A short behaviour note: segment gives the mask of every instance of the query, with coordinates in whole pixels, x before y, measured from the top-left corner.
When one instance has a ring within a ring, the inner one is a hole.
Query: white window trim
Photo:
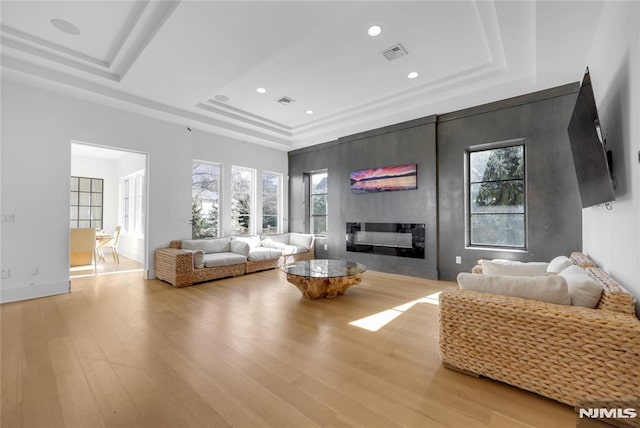
[[[146,187],[146,183],[145,170],[143,169],[127,175],[120,178],[120,203],[119,216],[121,228],[121,234],[137,238],[143,239],[146,225],[144,221],[146,205],[146,197],[145,193]],[[129,182],[129,194],[131,209],[129,216],[133,226],[126,229],[124,218],[125,213],[124,210],[124,186]]]
[[[278,211],[277,214],[277,229],[276,234],[282,233],[283,227],[283,174],[281,173],[263,170],[262,175],[268,174],[278,176],[278,190],[277,199],[278,197],[277,206]],[[262,234],[263,227],[264,229],[262,222],[263,214],[261,211],[260,215],[261,223],[260,228]],[[261,202],[263,205],[264,195],[264,189],[262,189],[261,198]],[[263,181],[261,179],[261,184]]]
[[[230,188],[230,196],[233,197],[233,190],[231,185],[233,178],[232,178],[234,169],[239,170],[250,172],[252,177],[252,181],[250,191],[250,195],[251,201],[250,206],[249,227],[248,236],[256,235],[257,225],[256,215],[257,213],[257,183],[256,185],[257,177],[257,170],[253,168],[245,167],[236,165],[232,165],[231,167]],[[232,213],[231,212],[229,217],[230,221]]]

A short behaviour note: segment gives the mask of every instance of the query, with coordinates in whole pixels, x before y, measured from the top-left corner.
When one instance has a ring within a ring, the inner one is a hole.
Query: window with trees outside
[[[80,177],[72,176],[70,188],[70,228],[90,228],[103,229],[103,179],[97,178]]]
[[[231,234],[237,236],[250,235],[254,234],[255,227],[254,225],[253,212],[255,188],[255,170],[236,166],[232,166],[231,175]]]
[[[328,175],[326,171],[310,173],[310,227],[311,233],[320,236],[326,236],[328,232],[328,192],[327,181]]]
[[[468,242],[470,246],[489,247],[504,247],[518,249],[524,249],[526,245],[526,213],[525,156],[524,144],[519,145],[501,146],[485,149],[468,151],[468,232]]]
[[[220,186],[221,166],[218,164],[198,161],[194,161],[192,165],[192,217],[191,222],[193,239],[210,238],[215,238],[219,236],[220,202]]]
[[[282,174],[266,172],[263,172],[262,177],[262,234],[275,234],[280,233],[280,214],[281,198]]]
[[[144,211],[145,207],[144,200],[144,170],[141,170],[126,176],[121,179],[121,222],[122,232],[134,236],[144,236],[145,215]]]

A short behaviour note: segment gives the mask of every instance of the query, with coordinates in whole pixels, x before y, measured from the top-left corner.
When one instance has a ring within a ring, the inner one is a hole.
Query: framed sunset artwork
[[[351,172],[350,176],[351,186],[352,193],[367,193],[406,190],[412,190],[417,188],[417,164],[404,164],[406,165],[391,166]]]

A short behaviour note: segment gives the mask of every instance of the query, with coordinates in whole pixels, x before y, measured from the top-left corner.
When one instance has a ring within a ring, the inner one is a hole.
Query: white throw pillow
[[[571,301],[568,291],[568,286],[566,281],[563,277],[555,275],[545,276],[495,276],[483,274],[460,273],[457,278],[458,283],[460,288],[470,290],[494,294],[517,297],[534,300],[563,305],[570,305]]]
[[[572,261],[566,256],[562,255],[556,257],[549,262],[547,269],[547,273],[557,274],[559,273],[568,267],[573,265]]]
[[[503,260],[483,260],[482,265],[482,274],[500,276],[498,275],[515,276],[542,276],[546,275],[548,263],[544,262],[531,262],[525,263],[517,261]]]
[[[290,233],[289,240],[289,244],[292,245],[301,246],[310,249],[313,241],[313,235],[308,234]]]
[[[587,272],[582,268],[576,265],[573,265],[560,272],[559,276],[564,277],[567,283],[572,305],[592,308],[596,307],[600,299],[602,292],[602,287],[598,282],[591,278]]]
[[[285,234],[267,235],[262,235],[262,240],[268,239],[273,240],[271,241],[282,243],[286,245],[289,244],[289,233],[283,233]]]
[[[273,240],[272,238],[266,238],[261,241],[261,246],[269,248],[277,249],[281,250],[285,248],[287,246],[285,243]]]
[[[218,238],[216,239],[208,239],[186,240],[182,240],[182,248],[188,250],[202,250],[206,254],[222,252],[230,252],[230,238]]]
[[[258,235],[253,235],[255,236],[237,237],[232,237],[232,240],[236,240],[238,241],[247,243],[251,249],[258,247],[261,243],[260,236]]]

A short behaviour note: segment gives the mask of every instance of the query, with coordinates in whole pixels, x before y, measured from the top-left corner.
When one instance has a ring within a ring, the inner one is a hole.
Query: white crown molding
[[[285,125],[275,121],[270,120],[258,115],[253,114],[241,109],[233,107],[211,99],[209,99],[204,103],[200,103],[195,106],[196,107],[226,118],[255,126],[260,126],[270,131],[282,134],[284,136],[291,137],[292,133],[292,129]]]
[[[291,149],[292,143],[290,139],[266,130],[262,127],[253,127],[246,124],[239,125],[161,103],[144,98],[55,70],[47,69],[32,63],[2,54],[0,58],[3,71],[3,78],[56,90],[63,89],[65,93],[70,93],[79,97],[124,110],[130,111],[163,120],[209,131],[244,141],[251,142],[286,151]]]
[[[46,81],[79,95],[94,99],[101,103],[206,130],[238,139],[286,150],[311,141],[320,142],[325,138],[348,135],[354,130],[362,131],[372,124],[388,122],[388,118],[407,120],[415,118],[415,112],[434,114],[434,100],[446,100],[447,94],[459,94],[463,91],[479,93],[500,85],[500,79],[507,81],[523,78],[523,72],[509,70],[494,1],[475,1],[478,21],[481,27],[487,54],[483,62],[469,65],[465,68],[406,90],[365,103],[347,108],[333,114],[313,119],[292,127],[211,99],[199,103],[188,110],[164,104],[119,90],[115,86],[81,78],[80,71],[118,82],[139,56],[178,5],[179,1],[143,3],[130,18],[129,29],[119,34],[123,41],[114,44],[113,60],[107,68],[98,66],[94,62],[29,44],[22,40],[6,38],[3,30],[2,46],[14,49],[2,52],[2,68],[17,73],[23,73],[42,84]],[[71,68],[47,67],[43,61],[30,61],[35,58]]]
[[[147,1],[135,2],[132,11],[125,19],[121,31],[115,36],[110,49],[104,58],[97,58],[15,29],[5,25],[0,25],[1,43],[3,47],[14,51],[20,56],[33,57],[37,60],[50,61],[77,71],[88,73],[109,80],[119,82],[173,12],[180,2],[179,0],[153,2]]]

